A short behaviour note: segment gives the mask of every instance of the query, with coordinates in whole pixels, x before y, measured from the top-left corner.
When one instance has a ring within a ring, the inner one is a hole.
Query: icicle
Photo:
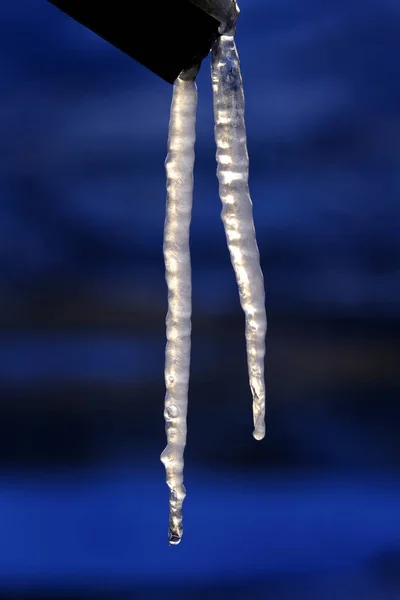
[[[186,419],[187,415],[191,340],[191,276],[189,235],[192,207],[195,130],[197,102],[197,88],[194,81],[198,67],[183,74],[175,81],[171,111],[166,167],[167,179],[167,210],[164,234],[164,253],[168,291],[167,338],[165,371],[166,393],[164,412],[168,445],[160,457],[166,469],[166,477],[170,492],[169,544],[178,544],[182,537],[182,507],[186,493],[183,481],[184,454],[187,431]],[[248,184],[248,159],[244,118],[244,99],[239,61],[233,35],[229,32],[218,39],[212,50],[212,74],[219,187],[223,206],[222,215],[230,253],[238,284],[240,300],[246,319],[246,337],[249,377],[253,398],[254,437],[261,440],[265,434],[265,396],[264,367],[266,323],[264,285],[254,227]]]
[[[265,392],[264,371],[265,339],[267,325],[265,307],[265,296],[263,276],[261,271],[252,213],[252,203],[249,192],[248,181],[249,164],[244,116],[244,97],[239,59],[233,34],[229,33],[218,38],[212,49],[212,78],[214,105],[215,133],[220,195],[223,207],[222,216],[229,250],[238,285],[241,305],[245,314],[245,325],[249,378],[253,399],[254,436],[258,441],[265,436]]]
[[[187,428],[186,421],[187,413],[191,339],[191,273],[189,235],[192,207],[195,130],[197,102],[197,89],[194,79],[194,72],[181,75],[175,82],[170,117],[168,145],[168,153],[166,161],[167,189],[167,202],[164,235],[164,256],[168,289],[168,312],[166,320],[167,336],[165,363],[165,377],[166,391],[164,415],[166,425],[167,445],[160,458],[165,466],[167,483],[170,490],[169,509],[169,543],[175,545],[181,541],[183,531],[182,520],[182,506],[186,493],[183,482],[184,451],[186,443]]]

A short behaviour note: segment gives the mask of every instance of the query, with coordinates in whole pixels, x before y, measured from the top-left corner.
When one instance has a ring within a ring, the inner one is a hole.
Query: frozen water
[[[255,235],[251,200],[248,185],[249,163],[244,116],[244,94],[239,59],[233,35],[222,35],[214,44],[212,52],[212,79],[214,103],[215,136],[217,148],[217,170],[221,201],[223,206],[222,215],[228,246],[238,285],[241,305],[245,314],[245,327],[249,380],[253,398],[254,437],[259,440],[265,436],[265,388],[264,373],[265,339],[267,327],[264,282],[260,266],[259,253]]]
[[[187,432],[186,418],[187,414],[191,340],[191,272],[189,238],[193,195],[193,179],[195,132],[197,101],[197,88],[194,80],[185,80],[180,77],[175,82],[174,87],[169,128],[168,151],[166,162],[167,188],[167,202],[164,235],[164,256],[168,289],[168,312],[166,322],[167,340],[165,362],[165,376],[166,392],[164,416],[166,424],[167,446],[160,457],[166,469],[166,478],[170,491],[169,510],[170,508],[169,537],[170,544],[179,544],[183,533],[182,518],[182,506],[186,493],[183,483],[184,452]]]

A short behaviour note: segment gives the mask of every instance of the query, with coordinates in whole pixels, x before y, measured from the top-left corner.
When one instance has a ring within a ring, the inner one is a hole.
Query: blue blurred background
[[[268,434],[261,444],[252,439],[251,399],[247,381],[242,316],[219,213],[209,65],[206,60],[198,80],[200,94],[192,242],[193,284],[193,345],[186,475],[185,532],[182,544],[174,549],[167,544],[168,490],[159,456],[165,445],[163,360],[167,301],[162,252],[165,193],[164,164],[172,87],[46,3],[21,0],[0,7],[0,192],[0,598],[205,598],[289,600],[400,600],[400,443],[399,439],[400,187],[400,6],[392,0],[247,0],[243,0],[237,37],[246,92],[252,199],[267,293],[269,323],[267,367]]]

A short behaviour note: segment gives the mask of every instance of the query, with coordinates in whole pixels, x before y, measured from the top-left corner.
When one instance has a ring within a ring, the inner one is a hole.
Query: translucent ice
[[[186,80],[180,77],[175,82],[174,87],[169,128],[168,151],[166,162],[167,188],[167,202],[164,235],[164,256],[168,289],[168,312],[166,320],[167,341],[165,363],[165,376],[166,392],[164,416],[166,424],[167,446],[160,457],[166,469],[166,477],[170,492],[169,507],[170,511],[169,530],[169,544],[179,544],[183,533],[182,518],[182,506],[186,493],[183,482],[184,451],[186,443],[187,427],[186,423],[188,400],[191,340],[191,273],[189,237],[192,208],[195,131],[197,102],[197,88],[193,79]]]
[[[212,50],[212,78],[214,105],[215,135],[217,150],[217,171],[221,201],[223,206],[222,215],[228,246],[238,285],[241,305],[245,314],[245,327],[249,380],[253,398],[254,437],[259,440],[265,436],[265,388],[264,373],[265,339],[267,326],[264,285],[254,227],[251,201],[248,183],[249,165],[244,114],[244,96],[239,59],[233,35],[222,35],[215,43]]]

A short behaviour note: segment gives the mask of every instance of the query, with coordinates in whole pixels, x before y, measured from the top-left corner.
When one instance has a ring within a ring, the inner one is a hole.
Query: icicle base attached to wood
[[[186,419],[187,415],[191,341],[191,270],[189,240],[192,205],[195,132],[197,101],[197,88],[192,75],[188,72],[177,79],[174,86],[169,128],[168,153],[166,161],[167,193],[166,218],[164,232],[164,255],[168,293],[168,312],[166,320],[167,343],[165,357],[165,379],[166,391],[164,415],[166,424],[167,446],[160,457],[166,469],[166,481],[170,490],[169,509],[169,542],[172,546],[180,543],[183,532],[182,506],[186,493],[183,483],[184,452],[186,443],[187,429]]]

